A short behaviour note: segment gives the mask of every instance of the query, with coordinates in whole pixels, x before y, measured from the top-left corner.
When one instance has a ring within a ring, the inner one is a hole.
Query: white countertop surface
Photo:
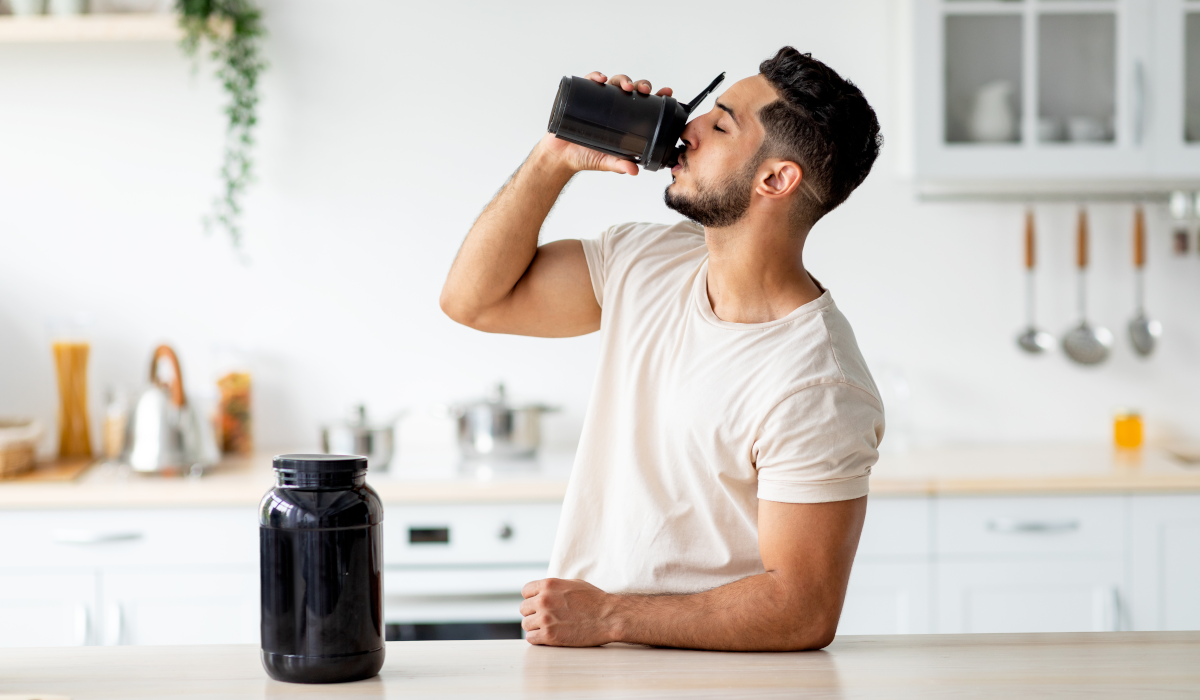
[[[1200,464],[1189,464],[1161,448],[1120,455],[1105,445],[1065,444],[1061,445],[988,445],[914,450],[903,455],[883,454],[871,477],[871,495],[878,497],[949,495],[1170,493],[1200,493]],[[270,451],[248,458],[232,459],[199,478],[149,477],[104,465],[94,467],[73,482],[0,482],[0,509],[103,507],[225,506],[256,505],[273,483]],[[562,501],[574,456],[574,448],[548,448],[535,460],[483,463],[464,462],[452,448],[401,452],[389,470],[369,472],[368,481],[386,503],[489,503]]]
[[[724,653],[618,645],[579,649],[531,646],[522,640],[390,642],[381,675],[361,682],[331,685],[299,685],[271,681],[262,669],[258,648],[253,645],[6,649],[0,656],[0,697],[85,700],[158,698],[209,698],[227,700],[270,698],[615,698],[854,698],[858,699],[1003,698],[1196,698],[1200,693],[1200,632],[1123,633],[843,636],[824,651],[784,653]]]

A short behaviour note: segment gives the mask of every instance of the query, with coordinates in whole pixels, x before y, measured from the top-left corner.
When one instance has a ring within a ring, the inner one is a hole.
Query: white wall
[[[1034,359],[1020,354],[1012,341],[1022,321],[1021,206],[918,204],[896,166],[900,147],[896,45],[897,5],[884,0],[753,5],[708,2],[513,3],[274,0],[264,3],[269,30],[256,184],[246,204],[247,264],[240,263],[222,236],[205,237],[198,222],[216,189],[222,122],[210,65],[194,76],[174,44],[0,45],[0,414],[52,417],[57,403],[45,323],[81,313],[91,318],[94,395],[110,383],[139,387],[153,345],[166,340],[178,347],[194,393],[211,393],[214,347],[236,345],[254,352],[258,441],[265,446],[313,444],[317,425],[361,397],[380,413],[475,395],[499,377],[519,396],[563,404],[567,411],[551,424],[552,439],[570,439],[582,421],[597,352],[597,339],[541,340],[485,335],[454,325],[436,307],[441,280],[470,222],[543,132],[559,77],[599,69],[651,78],[689,98],[722,69],[736,80],[785,42],[810,51],[858,84],[878,110],[889,143],[870,178],[845,206],[820,223],[806,259],[849,317],[878,378],[900,371],[912,389],[907,418],[893,401],[894,423],[908,422],[914,442],[1107,439],[1110,409],[1123,404],[1142,408],[1154,435],[1200,435],[1197,299],[1200,295],[1200,257],[1169,258],[1165,211],[1152,209],[1148,305],[1167,327],[1159,354],[1150,361],[1135,360],[1122,330],[1132,310],[1128,206],[1095,206],[1092,301],[1095,319],[1116,331],[1120,342],[1112,362],[1098,369],[1077,369],[1059,355]],[[648,172],[634,178],[589,173],[576,178],[546,225],[545,239],[592,236],[612,222],[674,219],[659,197],[670,176]],[[1073,206],[1039,206],[1042,237],[1040,320],[1056,333],[1074,321],[1072,254]]]

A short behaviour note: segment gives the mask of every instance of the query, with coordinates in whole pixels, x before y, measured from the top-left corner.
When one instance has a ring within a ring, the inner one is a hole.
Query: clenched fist
[[[597,646],[617,641],[615,611],[617,597],[581,580],[567,580],[550,578],[527,583],[522,590],[524,600],[519,610],[524,617],[522,624],[528,643],[539,645],[582,647]]]

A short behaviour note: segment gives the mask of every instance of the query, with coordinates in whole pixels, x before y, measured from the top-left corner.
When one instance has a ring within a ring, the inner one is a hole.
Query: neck
[[[820,297],[822,292],[804,268],[802,252],[809,231],[795,233],[786,226],[786,217],[773,217],[769,221],[751,211],[732,226],[720,228],[705,228],[705,235],[709,256],[707,279],[708,300],[716,316],[723,321],[737,323],[765,323],[784,317],[799,307]]]

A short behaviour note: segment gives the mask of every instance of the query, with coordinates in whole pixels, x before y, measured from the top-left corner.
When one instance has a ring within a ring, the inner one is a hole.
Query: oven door
[[[389,567],[384,575],[386,637],[388,641],[490,639],[518,639],[523,637],[519,607],[522,601],[521,590],[526,583],[547,577],[546,566],[529,566],[462,565],[429,567]]]

